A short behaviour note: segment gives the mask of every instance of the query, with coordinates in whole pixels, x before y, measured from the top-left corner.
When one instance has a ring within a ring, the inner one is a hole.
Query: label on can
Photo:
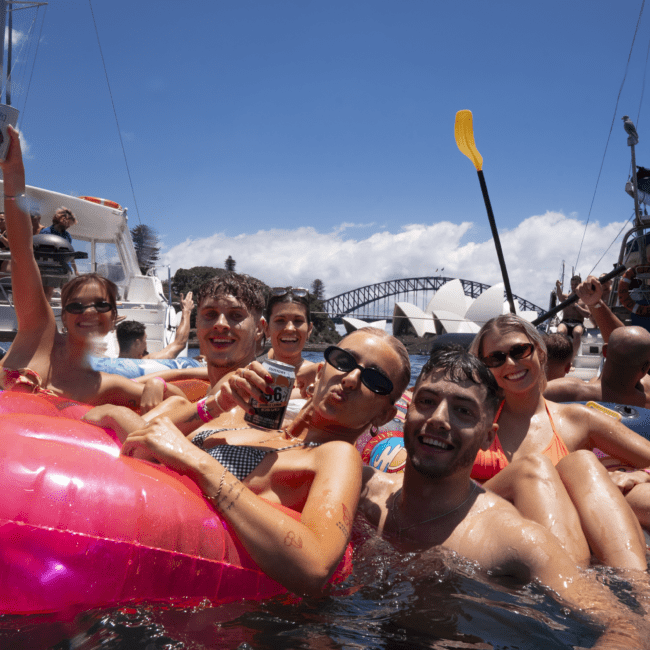
[[[262,403],[252,397],[250,403],[255,412],[251,415],[247,413],[244,417],[246,421],[257,426],[270,429],[280,429],[295,381],[295,371],[293,366],[273,359],[267,359],[262,364],[272,377],[274,381],[270,386],[273,390],[273,395],[268,395],[269,401]]]

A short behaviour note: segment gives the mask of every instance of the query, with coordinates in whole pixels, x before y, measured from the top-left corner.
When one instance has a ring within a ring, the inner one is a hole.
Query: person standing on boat
[[[579,300],[563,309],[563,318],[558,326],[557,331],[572,338],[573,344],[573,359],[579,351],[582,335],[584,332],[584,319],[589,316],[589,311],[584,303]],[[577,288],[581,281],[580,275],[576,275],[571,278],[571,292],[565,295],[562,290],[562,286],[559,280],[556,283],[556,293],[558,301],[562,302],[574,295]]]
[[[66,207],[60,207],[55,213],[52,219],[52,225],[41,230],[39,234],[52,234],[64,238],[72,247],[72,238],[68,230],[72,226],[78,223],[76,216]],[[74,259],[71,263],[75,275],[79,275]]]
[[[31,211],[30,216],[32,227],[32,235],[37,235],[41,233],[45,228],[41,223],[41,217],[40,213],[36,211]]]
[[[407,459],[404,472],[390,474],[365,466],[358,512],[399,551],[415,554],[410,563],[424,571],[426,551],[437,548],[448,549],[478,564],[480,572],[493,576],[508,576],[524,583],[537,581],[553,590],[562,602],[586,611],[592,619],[604,625],[605,631],[594,647],[648,648],[647,624],[642,617],[623,608],[599,582],[584,575],[552,534],[539,524],[526,519],[507,501],[473,482],[470,477],[477,450],[488,449],[499,427],[494,421],[501,396],[496,380],[482,362],[458,346],[435,349],[417,380],[404,425],[404,437]],[[356,554],[364,554],[361,546]]]

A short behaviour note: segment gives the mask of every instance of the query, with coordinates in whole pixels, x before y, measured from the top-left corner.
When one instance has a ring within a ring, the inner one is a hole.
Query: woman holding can
[[[361,459],[351,443],[370,425],[380,426],[395,416],[394,402],[402,393],[410,377],[410,365],[407,352],[399,341],[379,330],[363,329],[346,336],[338,347],[332,345],[325,353],[326,362],[319,364],[313,396],[296,420],[285,430],[264,430],[257,428],[200,429],[187,437],[166,417],[155,419],[148,425],[131,413],[126,414],[131,422],[119,422],[129,433],[121,453],[158,461],[193,479],[207,498],[232,527],[251,556],[266,573],[295,594],[318,594],[335,570],[347,546],[361,487]],[[236,374],[214,399],[219,408],[230,409],[235,402],[246,407],[249,395],[263,400],[264,379],[248,367]],[[102,418],[88,417],[103,426],[115,426],[116,413],[114,408]],[[283,513],[271,504],[284,506],[300,513],[299,520]]]
[[[306,389],[314,380],[317,369],[317,364],[304,360],[301,353],[313,329],[311,318],[308,290],[304,288],[284,287],[276,287],[271,289],[264,314],[265,318],[265,335],[271,342],[271,348],[266,357],[293,366],[296,377],[295,386],[291,398],[306,397]]]

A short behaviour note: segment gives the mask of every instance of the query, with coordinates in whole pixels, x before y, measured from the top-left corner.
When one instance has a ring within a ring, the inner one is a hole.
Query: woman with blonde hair
[[[488,366],[505,395],[497,414],[498,433],[490,449],[477,455],[472,477],[485,482],[485,486],[513,502],[525,516],[555,528],[554,532],[573,549],[573,556],[586,563],[589,554],[581,537],[581,530],[592,551],[603,563],[622,568],[646,570],[644,537],[639,524],[620,491],[610,479],[606,470],[591,450],[597,448],[635,467],[650,466],[650,442],[600,411],[577,404],[558,404],[544,399],[543,392],[546,385],[545,367],[547,355],[543,337],[531,324],[516,315],[508,314],[490,320],[481,328],[469,349]],[[541,471],[554,486],[544,501],[517,488],[518,481]],[[554,465],[566,491],[559,486]]]

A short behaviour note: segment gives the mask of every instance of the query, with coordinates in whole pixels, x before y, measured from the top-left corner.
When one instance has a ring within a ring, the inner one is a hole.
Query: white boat
[[[69,229],[75,251],[86,253],[85,259],[77,259],[76,264],[79,273],[95,272],[115,282],[118,287],[118,317],[139,321],[146,326],[148,351],[154,352],[160,351],[173,340],[181,317],[166,299],[160,279],[153,274],[145,276],[141,273],[127,221],[127,211],[111,201],[101,204],[43,189],[27,186],[27,210],[39,212],[43,226],[49,226],[57,209],[65,205],[77,216],[78,223]],[[17,322],[12,298],[10,274],[0,272],[0,342],[12,341],[17,330]],[[5,34],[12,35],[13,13],[20,9],[40,6],[48,3],[30,1],[15,3],[0,0],[0,24],[7,28],[0,31],[0,55],[5,51],[4,44]],[[11,104],[12,43],[8,42],[6,52],[6,61],[0,56],[0,85],[5,92],[5,103]],[[65,277],[62,264],[59,260],[54,260],[56,269],[50,264],[50,273],[56,270],[56,278],[41,269],[45,284],[59,287],[72,276]],[[116,357],[119,352],[114,334],[105,355]],[[61,304],[56,295],[51,302],[60,327]],[[0,259],[9,259],[9,253],[0,251]],[[0,180],[0,195],[4,198],[4,186]],[[8,71],[5,79],[4,70]]]
[[[75,251],[87,252],[87,260],[76,260],[79,273],[95,272],[115,282],[118,287],[118,316],[144,323],[147,331],[147,345],[150,352],[159,351],[172,341],[181,316],[166,299],[160,279],[154,275],[143,275],[140,270],[127,219],[127,210],[94,203],[84,199],[34,187],[26,186],[28,210],[39,210],[42,225],[49,226],[56,210],[62,206],[69,208],[77,217],[78,223],[69,229]],[[4,276],[0,282],[0,341],[11,341],[18,329],[8,274],[0,274]],[[55,295],[52,305],[60,325],[60,300]],[[108,356],[117,356],[117,350],[109,345]],[[0,194],[4,196],[3,182],[0,180]]]

